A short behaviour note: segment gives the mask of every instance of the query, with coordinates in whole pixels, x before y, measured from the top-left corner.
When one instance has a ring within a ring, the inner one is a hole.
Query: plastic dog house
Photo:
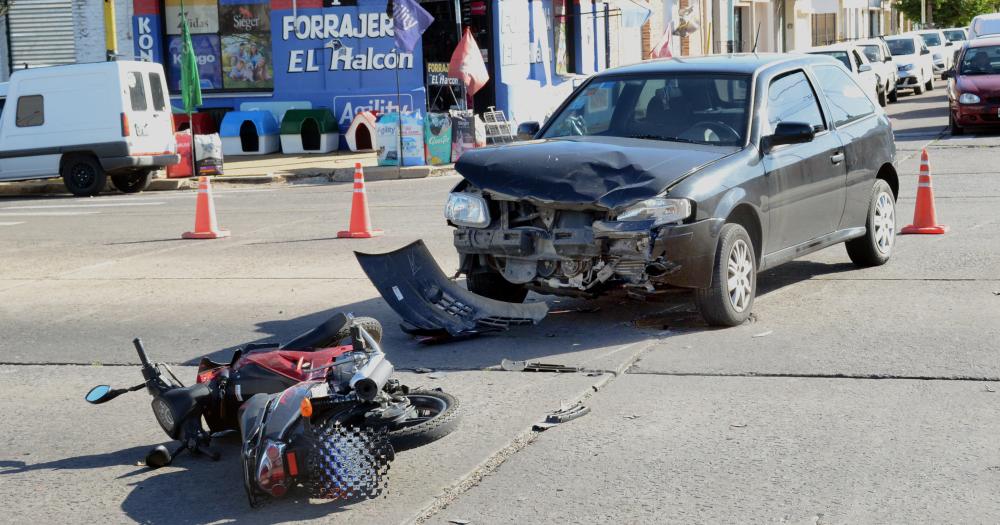
[[[288,154],[315,153],[326,153],[334,151],[338,148],[339,143],[338,124],[328,109],[290,109],[285,114],[281,123],[280,138],[283,153]]]
[[[271,113],[267,111],[237,111],[227,113],[223,119],[220,128],[224,156],[237,155],[257,155],[273,153],[278,151],[280,146],[278,125]]]
[[[350,150],[354,151],[371,150],[375,148],[376,124],[376,115],[371,112],[365,111],[356,114],[349,127],[345,135],[345,140]]]
[[[283,120],[286,112],[292,109],[312,109],[312,104],[308,101],[275,101],[253,100],[255,101],[244,102],[240,104],[239,111],[267,111],[272,114],[276,122],[280,124]]]

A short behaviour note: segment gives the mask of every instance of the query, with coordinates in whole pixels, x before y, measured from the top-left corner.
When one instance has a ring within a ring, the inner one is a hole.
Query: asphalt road
[[[735,329],[709,330],[698,319],[685,294],[643,304],[618,297],[589,302],[533,296],[567,312],[549,316],[540,326],[447,345],[419,346],[394,327],[398,319],[364,277],[351,251],[382,252],[423,238],[447,274],[458,264],[441,208],[455,177],[369,183],[373,221],[387,233],[373,240],[336,240],[347,219],[351,185],[255,187],[216,191],[216,209],[233,237],[215,241],[179,241],[193,223],[194,193],[180,192],[78,199],[56,197],[0,200],[0,496],[9,521],[186,523],[311,521],[363,523],[419,522],[524,523],[758,522],[821,523],[997,522],[1000,518],[998,429],[1000,320],[998,136],[948,137],[943,89],[921,96],[904,96],[890,107],[899,146],[902,194],[897,210],[900,226],[912,217],[920,148],[930,151],[939,220],[952,228],[946,236],[900,236],[893,261],[884,267],[856,271],[840,245],[762,274],[753,321]],[[251,511],[242,493],[235,443],[222,443],[220,464],[183,456],[171,467],[151,472],[135,465],[149,447],[164,442],[142,392],[97,408],[81,399],[93,384],[132,385],[140,380],[130,339],[141,335],[155,359],[175,364],[183,378],[194,378],[192,364],[206,353],[220,359],[245,342],[289,339],[340,310],[378,317],[388,327],[385,345],[403,380],[415,386],[440,386],[460,397],[464,419],[459,431],[431,445],[399,454],[385,499],[347,506],[290,499]],[[505,357],[586,367],[592,374],[533,374],[491,370]],[[540,433],[530,429],[549,412],[580,400],[592,408],[591,414]]]

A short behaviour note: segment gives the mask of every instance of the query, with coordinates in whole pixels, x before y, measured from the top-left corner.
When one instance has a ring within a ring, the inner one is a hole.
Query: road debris
[[[746,428],[748,424],[744,423],[731,423],[730,426],[732,428]]]
[[[629,415],[625,415],[624,418],[626,419],[633,420],[638,419],[642,416],[635,414],[631,414]]]
[[[760,338],[765,337],[771,335],[775,331],[771,330],[766,331],[761,333],[755,334],[751,337],[756,338]]]
[[[545,421],[533,425],[532,430],[539,432],[544,431],[552,427],[578,418],[589,413],[591,409],[580,402],[568,407],[563,407],[547,415]]]
[[[449,523],[457,525],[467,525],[472,522],[471,521],[466,519],[449,519],[448,522]]]
[[[527,372],[546,372],[565,373],[582,372],[582,368],[559,364],[555,364],[521,361],[516,361],[504,358],[501,362],[501,369],[506,371]]]

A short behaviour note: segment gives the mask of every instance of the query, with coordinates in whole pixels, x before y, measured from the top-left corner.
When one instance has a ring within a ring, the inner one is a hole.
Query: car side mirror
[[[869,72],[872,71],[872,66],[869,64],[861,64],[858,68],[859,73]]]
[[[922,49],[920,53],[922,55],[930,54],[930,50],[925,48],[926,49]]]
[[[953,46],[954,44],[953,42],[949,41],[944,45],[947,46]]]
[[[953,75],[953,71],[951,70],[946,70],[941,73],[941,76],[942,80],[946,80],[952,77]]]
[[[765,138],[764,147],[765,153],[777,146],[787,144],[795,144],[811,142],[815,136],[815,130],[811,124],[799,122],[780,122],[775,128],[774,133],[770,136]]]
[[[883,62],[890,62],[892,61],[892,57],[890,56],[886,56],[883,60]]]
[[[533,138],[540,131],[540,124],[536,121],[528,121],[520,124],[517,129],[517,134],[519,138],[527,140]]]

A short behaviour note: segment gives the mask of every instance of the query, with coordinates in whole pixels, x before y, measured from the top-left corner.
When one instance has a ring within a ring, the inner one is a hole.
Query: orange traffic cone
[[[371,226],[371,221],[366,194],[362,167],[360,163],[355,163],[354,185],[349,230],[338,232],[337,238],[369,238],[382,235],[383,231],[379,229],[373,229]]]
[[[925,148],[921,156],[921,164],[913,223],[901,229],[900,234],[943,234],[948,231],[948,227],[937,224],[933,192],[930,173],[928,154]]]
[[[212,194],[210,181],[208,177],[200,176],[199,181],[196,210],[195,229],[193,232],[186,232],[181,236],[186,239],[211,239],[228,237],[231,232],[219,228],[217,221]]]

